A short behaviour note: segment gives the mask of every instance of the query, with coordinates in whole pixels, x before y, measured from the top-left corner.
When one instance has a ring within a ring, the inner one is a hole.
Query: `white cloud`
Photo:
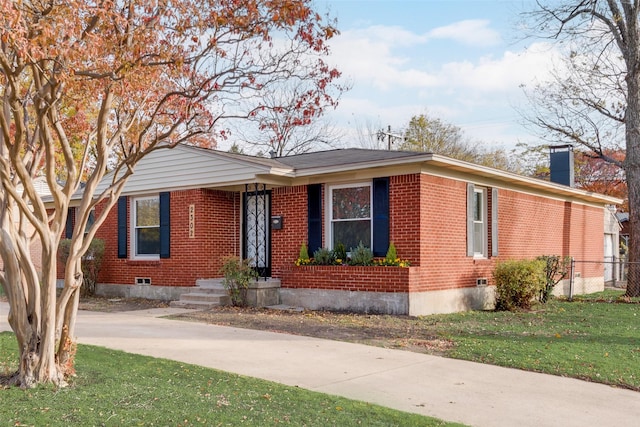
[[[418,34],[397,26],[380,25],[345,31],[332,41],[332,61],[353,84],[353,90],[344,95],[337,110],[331,114],[348,135],[347,141],[355,139],[356,127],[363,127],[362,122],[397,128],[404,126],[412,116],[426,112],[454,124],[460,124],[470,138],[500,143],[522,140],[518,135],[525,135],[518,123],[518,116],[512,106],[523,102],[522,84],[546,80],[559,53],[550,44],[534,43],[528,48],[512,45],[507,51],[499,34],[490,28],[488,20],[467,20],[434,29],[424,34]]]
[[[435,84],[435,77],[428,72],[410,66],[411,56],[405,53],[407,46],[417,51],[427,38],[414,34],[399,27],[372,26],[365,29],[345,31],[331,43],[332,55],[332,60],[347,77],[353,79],[356,84],[370,85],[379,90],[387,91],[399,86],[408,87],[423,87]]]
[[[519,52],[509,51],[504,52],[500,58],[484,57],[478,59],[474,62],[470,60],[443,64],[439,76],[439,81],[443,86],[469,89],[481,92],[499,92],[512,91],[524,83],[529,83],[535,80],[544,80],[548,77],[558,53],[545,44],[536,44],[525,50]]]
[[[463,20],[452,24],[436,28],[428,32],[428,37],[438,39],[449,39],[468,46],[493,46],[501,43],[502,39],[499,33],[489,27],[490,21],[486,20]]]

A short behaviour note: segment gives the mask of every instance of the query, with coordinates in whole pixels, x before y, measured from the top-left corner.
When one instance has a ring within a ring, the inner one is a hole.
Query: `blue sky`
[[[362,133],[368,129],[390,126],[399,132],[414,115],[426,113],[462,128],[466,137],[493,147],[513,148],[517,142],[533,143],[537,140],[531,131],[521,125],[522,120],[515,108],[525,108],[526,104],[520,85],[542,80],[548,75],[555,50],[542,40],[526,39],[516,30],[521,11],[529,10],[535,5],[529,0],[497,1],[471,0],[315,0],[316,9],[321,12],[329,10],[331,15],[337,17],[341,34],[331,41],[332,55],[329,61],[343,72],[343,76],[353,83],[353,89],[344,95],[338,108],[329,115],[331,122],[345,132],[350,145],[357,145],[355,131]]]

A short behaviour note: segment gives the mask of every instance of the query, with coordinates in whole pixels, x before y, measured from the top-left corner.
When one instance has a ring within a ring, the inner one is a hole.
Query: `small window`
[[[486,242],[486,190],[476,188],[474,191],[474,218],[473,241],[474,255],[486,256],[486,250],[485,252]]]
[[[468,189],[467,200],[468,204],[467,211],[468,216],[467,220],[468,224],[467,237],[467,251],[469,256],[480,258],[484,258],[488,257],[488,226],[487,215],[488,217],[487,189],[482,187],[476,187],[469,183]]]
[[[355,184],[335,186],[330,187],[330,235],[331,248],[335,248],[338,243],[342,243],[347,251],[358,246],[360,242],[366,247],[371,248],[372,236],[372,207],[371,183],[362,183],[360,184]]]
[[[160,207],[159,196],[137,198],[133,199],[132,208],[132,235],[134,238],[132,240],[132,252],[136,258],[158,258],[160,253]]]

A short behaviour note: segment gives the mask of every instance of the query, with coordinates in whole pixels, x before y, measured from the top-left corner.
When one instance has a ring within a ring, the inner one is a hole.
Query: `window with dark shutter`
[[[386,256],[389,245],[389,177],[377,178],[373,180],[373,247],[372,249],[374,256]]]
[[[117,254],[118,258],[127,258],[127,197],[123,196],[118,199],[117,208],[117,226],[118,240],[117,247],[118,249]]]
[[[160,258],[170,258],[170,192],[162,192],[159,196],[159,206],[160,214],[159,212],[160,232]]]
[[[320,248],[322,247],[322,184],[311,184],[307,186],[308,206],[308,250],[311,255]]]

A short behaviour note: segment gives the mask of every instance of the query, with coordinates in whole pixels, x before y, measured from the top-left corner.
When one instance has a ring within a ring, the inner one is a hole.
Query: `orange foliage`
[[[576,186],[585,190],[620,198],[624,200],[623,204],[619,208],[623,211],[628,212],[628,192],[626,179],[624,171],[621,167],[600,157],[595,157],[580,151],[575,151],[575,178]],[[620,150],[605,150],[604,155],[617,162],[623,162],[625,157],[624,151]]]
[[[246,117],[260,107],[259,91],[294,77],[311,80],[313,89],[299,101],[299,123],[306,123],[317,114],[313,107],[326,97],[325,88],[340,73],[324,64],[322,57],[328,54],[326,40],[337,32],[312,10],[310,0],[187,0],[176,2],[118,1],[92,2],[84,0],[70,0],[63,2],[0,2],[0,39],[3,45],[0,55],[0,78],[6,94],[14,95],[16,105],[28,99],[22,106],[27,120],[16,115],[4,119],[0,125],[12,144],[34,147],[54,146],[57,170],[68,170],[72,162],[81,167],[86,147],[92,147],[94,157],[116,154],[121,161],[163,144],[191,143],[214,148],[221,131],[214,132],[219,121],[227,116]],[[247,111],[233,110],[234,99],[254,99]],[[90,164],[82,173],[87,177],[91,169]],[[19,122],[17,131],[10,128]]]

